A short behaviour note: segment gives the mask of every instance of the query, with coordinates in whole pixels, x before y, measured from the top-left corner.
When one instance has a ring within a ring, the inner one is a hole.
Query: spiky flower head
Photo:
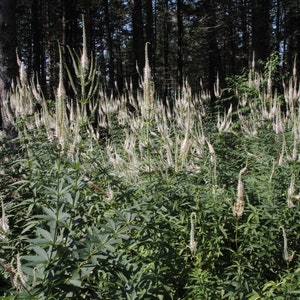
[[[19,253],[18,252],[16,259],[16,267],[15,269],[14,262],[14,257],[11,262],[12,263],[5,264],[4,261],[0,261],[0,265],[5,272],[9,274],[12,286],[18,291],[19,291],[23,290],[26,286],[27,277],[24,274],[21,267],[21,262]]]
[[[245,201],[237,201],[234,203],[233,212],[233,216],[236,217],[241,217],[243,214],[245,206]]]
[[[22,86],[26,84],[27,82],[27,75],[24,62],[20,59],[18,53],[16,53],[17,63],[19,67],[19,76],[20,82]]]
[[[244,185],[242,181],[242,175],[247,171],[247,167],[244,167],[240,172],[239,174],[237,192],[237,199],[235,203],[234,202],[233,213],[234,217],[240,217],[243,215],[245,206],[244,195]]]
[[[6,217],[4,205],[2,197],[1,199],[2,215],[2,217],[0,219],[0,241],[2,241],[6,240],[9,229],[8,218]],[[1,194],[0,196],[1,198]]]
[[[210,159],[211,164],[215,165],[216,163],[216,156],[215,151],[211,143],[206,139],[206,143],[207,143],[209,149]]]
[[[192,212],[190,216],[191,229],[190,232],[190,241],[188,247],[189,247],[192,254],[195,254],[197,250],[197,242],[195,240],[195,229],[196,217],[196,213],[194,212]]]
[[[88,70],[89,66],[89,62],[87,52],[86,32],[85,27],[85,23],[84,16],[82,16],[83,35],[83,45],[81,59],[81,67],[83,71],[84,71]]]
[[[293,197],[294,199],[295,191],[295,175],[293,172],[291,179],[290,185],[288,189],[287,196],[287,204],[289,208],[291,208],[295,207],[295,205],[292,200]]]
[[[17,267],[14,271],[15,273],[13,277],[13,283],[14,287],[18,290],[22,290],[25,287],[27,279],[23,272],[21,268],[21,262],[19,252],[17,255],[16,261],[17,259],[16,265],[17,263]]]
[[[148,119],[151,116],[149,115],[152,107],[152,99],[153,97],[151,83],[151,70],[149,62],[148,51],[148,44],[150,43],[146,43],[145,46],[145,64],[144,71],[143,86],[144,100],[146,108],[146,115]]]
[[[293,258],[295,253],[289,254],[288,247],[288,242],[285,230],[283,226],[280,226],[280,229],[282,229],[283,239],[283,245],[284,243],[283,252],[283,257],[285,261],[285,262],[289,263],[291,262]]]

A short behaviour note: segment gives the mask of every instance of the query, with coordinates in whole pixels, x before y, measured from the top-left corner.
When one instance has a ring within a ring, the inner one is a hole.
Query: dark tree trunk
[[[228,24],[228,46],[228,52],[227,50],[228,56],[228,68],[224,70],[224,76],[230,76],[235,74],[236,70],[236,40],[235,33],[236,35],[235,21],[234,17],[235,18],[234,1],[230,0],[226,3],[228,3],[228,12],[226,22],[226,24]]]
[[[17,74],[16,51],[16,0],[0,0],[0,99],[1,121],[1,125],[5,132],[10,136],[12,125],[9,120],[6,114],[8,107],[5,106],[10,103],[7,103],[8,97],[10,90],[12,81],[14,80]]]
[[[94,9],[92,8],[90,9],[89,9],[86,15],[85,20],[86,34],[88,39],[87,40],[87,46],[88,54],[92,53],[93,54],[96,52],[95,49],[96,44],[95,39],[96,41],[95,30],[95,18],[96,14]]]
[[[157,36],[158,36],[157,20],[158,14],[157,15],[158,8],[157,1],[155,0],[153,2],[153,39],[151,53],[152,51],[152,65],[150,65],[151,67],[153,78],[154,83],[156,83],[157,77],[157,57],[156,53],[158,46]]]
[[[46,25],[46,37],[45,41],[47,44],[47,80],[47,94],[49,98],[53,98],[54,96],[54,91],[53,87],[57,85],[58,81],[57,71],[58,53],[57,40],[55,41],[53,37],[53,32],[54,19],[55,21],[59,17],[54,7],[52,2],[47,1],[46,4],[45,10],[47,13],[48,18],[47,21],[48,21]]]
[[[109,91],[108,89],[109,94],[114,92],[114,87],[115,76],[114,71],[114,57],[113,46],[112,29],[110,17],[109,3],[108,0],[104,0],[104,9],[105,23],[107,40],[107,44],[108,62],[108,74],[109,78],[108,81],[108,85]]]
[[[40,79],[41,73],[41,44],[42,46],[41,37],[41,32],[42,24],[40,24],[40,20],[39,16],[40,10],[39,0],[34,0],[32,6],[32,14],[33,12],[32,21],[32,33],[33,53],[33,62],[32,69],[35,76],[39,79]]]
[[[47,13],[47,7],[45,3],[40,3],[40,12],[39,16],[40,20],[40,28],[41,26],[40,33],[40,44],[41,42],[40,49],[40,55],[41,53],[40,60],[40,83],[42,87],[43,92],[48,96],[47,81],[47,66],[46,51],[47,49],[45,41],[46,41],[45,24],[48,24],[49,20],[49,17]]]
[[[149,43],[148,46],[148,56],[149,62],[151,69],[153,66],[153,52],[154,44],[153,25],[153,11],[152,0],[146,0],[146,8],[145,6],[146,12],[146,42]]]
[[[79,14],[77,13],[76,4],[77,0],[63,0],[63,17],[62,21],[63,25],[63,39],[62,43],[64,48],[67,46],[71,47],[76,49],[79,46],[77,42],[79,36],[81,41],[82,32],[78,29],[77,21],[78,23]],[[67,52],[65,48],[63,52]]]
[[[118,32],[117,51],[118,51],[117,62],[117,89],[119,94],[122,94],[123,92],[124,86],[123,69],[122,51],[121,46],[122,41],[122,37],[120,32]]]
[[[143,71],[144,65],[144,33],[143,26],[142,5],[142,1],[140,0],[132,0],[132,21],[133,49],[133,88],[136,89],[138,88],[139,76]]]
[[[181,92],[183,84],[183,6],[183,1],[181,0],[177,0],[177,80],[180,92]]]
[[[242,0],[240,8],[241,20],[242,41],[242,66],[244,67],[248,67],[249,65],[249,41],[248,22],[247,24],[248,15],[248,11],[247,0]]]
[[[165,0],[164,3],[164,18],[163,39],[164,44],[163,51],[163,59],[164,57],[163,64],[164,73],[163,84],[163,102],[166,104],[169,93],[170,76],[169,69],[169,33],[170,29],[169,20],[169,0]]]
[[[219,51],[219,46],[217,40],[217,33],[216,14],[215,10],[216,4],[214,1],[206,1],[207,24],[208,26],[207,35],[208,57],[208,86],[211,97],[212,105],[212,110],[216,104],[214,102],[216,98],[215,95],[215,87],[217,76],[219,77],[220,87],[222,88],[224,85],[224,80],[225,82],[223,68]]]
[[[282,19],[281,15],[283,10],[280,3],[283,1],[276,1],[276,9],[275,7],[276,13],[276,28],[275,30],[276,50],[279,54],[281,50],[280,48],[280,44],[282,37]]]
[[[270,32],[271,28],[270,19],[270,0],[252,0],[252,49],[254,53],[256,66],[259,70],[261,68],[260,61],[266,61],[270,54]]]
[[[287,43],[286,48],[286,60],[291,71],[293,68],[294,62],[296,57],[296,64],[297,70],[299,73],[300,65],[300,60],[299,56],[300,46],[300,5],[299,1],[288,0],[286,3],[286,14],[285,35],[285,39]]]
[[[95,52],[98,59],[98,63],[100,68],[100,73],[99,75],[101,84],[104,86],[106,85],[106,71],[105,73],[106,67],[106,58],[105,60],[106,45],[102,42],[98,42],[96,46]],[[98,26],[97,30],[95,30],[96,40],[99,41],[104,41],[106,37],[105,36],[105,24],[104,15],[102,16],[101,14],[101,18],[102,17],[97,26]]]
[[[79,36],[81,39],[82,33],[79,29],[77,25],[78,19],[78,15],[76,7],[76,0],[63,0],[62,3],[62,50],[64,63],[70,72],[70,76],[74,79],[75,77],[75,73],[71,56],[69,53],[68,47],[73,50],[78,51],[79,45],[77,42]],[[74,92],[71,86],[64,68],[64,76],[66,92],[70,98],[74,98]]]

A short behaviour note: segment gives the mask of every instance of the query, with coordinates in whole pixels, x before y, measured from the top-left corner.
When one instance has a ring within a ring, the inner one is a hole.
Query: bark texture
[[[16,19],[15,15],[16,9],[16,0],[0,0],[0,112],[1,120],[0,124],[3,130],[9,135],[12,131],[12,125],[7,115],[8,108],[9,102],[9,95],[11,87],[12,82],[15,78],[17,73],[16,50]]]

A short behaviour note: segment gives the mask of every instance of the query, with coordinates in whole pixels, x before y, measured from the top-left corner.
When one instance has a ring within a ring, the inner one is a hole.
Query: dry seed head
[[[195,231],[196,217],[196,213],[194,212],[192,212],[190,216],[191,229],[190,232],[190,241],[188,247],[189,247],[192,254],[195,254],[197,250],[197,242],[195,240]]]
[[[238,181],[237,194],[237,202],[244,202],[244,185],[241,179]]]
[[[217,164],[216,163],[215,151],[211,143],[206,139],[207,144],[209,149],[210,156],[210,160],[213,165]]]
[[[217,127],[218,127],[219,132],[229,132],[230,125],[232,124],[232,104],[226,114],[226,110],[224,110],[224,115],[223,119],[220,115],[220,113],[218,113]]]
[[[16,55],[17,59],[17,63],[19,67],[19,77],[21,85],[24,85],[27,81],[27,74],[25,69],[25,65],[23,61],[21,61],[18,55],[18,52]]]
[[[296,77],[297,75],[297,66],[296,68],[297,64],[297,59],[296,55],[294,59],[293,72],[293,77]]]
[[[2,241],[6,240],[9,229],[8,218],[6,217],[4,205],[2,197],[1,199],[2,215],[2,217],[0,219],[0,241]]]
[[[83,46],[81,58],[81,67],[83,71],[87,70],[89,67],[89,62],[87,52],[87,48],[86,35],[85,24],[84,17],[82,14],[83,35]]]
[[[56,136],[58,139],[60,146],[64,146],[65,142],[66,126],[65,127],[66,119],[65,104],[64,102],[66,93],[65,90],[63,79],[63,58],[62,54],[61,47],[59,47],[59,57],[60,61],[59,70],[59,82],[57,90],[56,109],[56,126],[55,130]]]
[[[185,137],[181,144],[180,151],[180,155],[182,158],[187,156],[186,155],[188,154],[189,149],[191,145],[189,137],[189,136],[188,132],[185,136]]]
[[[273,122],[273,128],[276,134],[283,133],[285,132],[285,121],[284,123],[283,118],[281,114],[280,109],[277,109],[275,113],[275,122]]]
[[[64,85],[63,74],[63,59],[61,47],[59,45],[59,82],[57,90],[57,96],[59,100],[63,99],[64,98],[66,94]]]
[[[136,143],[136,136],[130,133],[126,130],[125,133],[126,133],[126,137],[124,143],[124,147],[123,145],[124,150],[128,155],[133,156],[135,155],[134,151]]]
[[[242,181],[242,175],[247,171],[247,167],[245,167],[240,171],[239,175],[237,191],[237,199],[235,203],[234,202],[233,213],[234,217],[241,217],[243,214],[245,205],[244,196],[244,185]]]
[[[240,217],[242,216],[244,211],[245,203],[244,201],[237,201],[234,203],[233,212],[233,216],[236,217]]]
[[[291,197],[294,195],[295,191],[295,175],[293,172],[291,179],[290,186],[288,190],[288,196]]]
[[[284,164],[285,160],[284,155],[286,151],[284,143],[283,143],[280,155],[278,161],[278,165],[281,166]]]
[[[112,186],[108,186],[107,189],[105,200],[109,202],[113,200],[114,196],[114,192],[112,188],[110,187]]]
[[[149,63],[148,50],[148,43],[149,45],[148,41],[145,45],[145,59],[144,76],[144,81],[145,79],[146,83],[149,83],[151,78],[151,71]]]
[[[294,137],[294,142],[292,156],[292,161],[296,161],[298,157],[298,152],[297,145],[298,143]]]
[[[240,170],[239,175],[240,180],[242,178],[240,177],[246,173],[248,169],[247,170],[247,166],[245,167],[244,168]]]
[[[5,264],[1,261],[0,260],[0,264],[4,271],[8,273],[9,274],[12,286],[18,291],[23,290],[26,285],[27,278],[26,277],[23,272],[21,268],[21,265],[20,256],[18,252],[17,256],[16,261],[17,259],[17,267],[15,268],[13,264],[13,259],[10,264]]]
[[[214,93],[217,98],[221,98],[222,94],[222,92],[220,86],[219,74],[217,72],[217,77],[216,81],[214,85]]]
[[[295,207],[295,205],[292,201],[293,196],[294,198],[295,192],[295,175],[293,172],[292,176],[290,186],[288,189],[287,198],[287,204],[289,208],[291,208]]]
[[[13,283],[16,289],[18,290],[22,290],[24,287],[26,283],[27,279],[23,272],[21,268],[21,265],[20,256],[18,252],[17,257],[17,267],[15,275],[13,279]]]
[[[293,258],[295,253],[289,254],[288,247],[288,243],[286,234],[285,230],[283,226],[280,226],[280,229],[282,229],[283,238],[284,242],[283,255],[284,260],[288,263],[292,261]]]
[[[145,116],[148,118],[150,118],[150,113],[152,106],[152,100],[153,96],[151,82],[151,69],[149,64],[148,49],[148,43],[149,45],[148,41],[145,45],[145,63],[144,72],[143,85],[143,89],[145,109]]]
[[[272,84],[271,75],[271,71],[270,69],[268,78],[267,83],[267,98],[270,99],[272,98]]]

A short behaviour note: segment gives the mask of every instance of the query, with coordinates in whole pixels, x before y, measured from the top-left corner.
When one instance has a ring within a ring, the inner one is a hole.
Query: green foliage
[[[249,85],[236,81],[238,104],[234,112],[226,111],[218,116],[207,114],[202,99],[190,97],[188,86],[183,91],[183,97],[178,97],[172,112],[164,109],[149,89],[147,96],[139,95],[138,101],[132,101],[135,112],[127,110],[123,99],[103,99],[90,107],[92,90],[78,89],[76,117],[87,122],[77,128],[72,122],[76,120],[70,107],[70,116],[62,114],[61,136],[52,135],[46,125],[56,119],[44,106],[41,113],[50,122],[36,128],[31,123],[41,115],[19,117],[19,136],[16,140],[17,149],[6,144],[4,139],[0,151],[1,166],[0,173],[1,201],[0,237],[1,295],[3,299],[252,299],[296,299],[299,295],[299,199],[299,112],[289,97],[292,93],[285,93],[287,111],[281,112],[275,95],[266,93],[261,79],[251,71]],[[88,107],[105,117],[105,123],[93,129],[86,114]],[[76,84],[81,85],[78,77]]]

